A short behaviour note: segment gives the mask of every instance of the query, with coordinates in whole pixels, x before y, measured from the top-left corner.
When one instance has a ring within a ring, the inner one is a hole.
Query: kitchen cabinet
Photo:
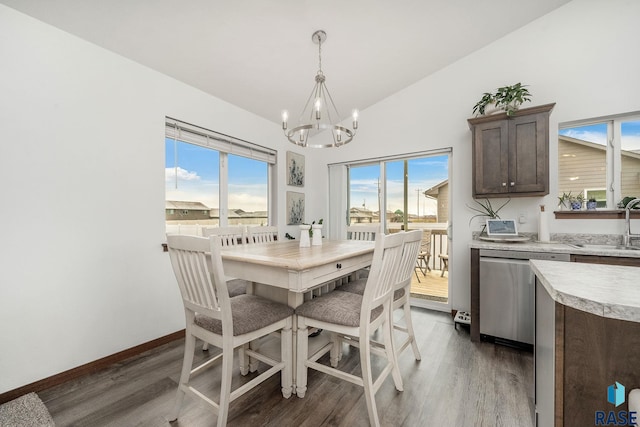
[[[593,255],[574,254],[570,256],[572,262],[577,262],[593,264],[599,264],[616,265],[629,266],[640,267],[640,258],[628,257],[609,256]]]
[[[472,189],[474,198],[483,197],[543,196],[549,194],[549,117],[555,103],[543,105],[519,110],[509,117],[504,113],[468,119],[469,126],[472,131],[473,169],[473,182]]]
[[[536,269],[534,379],[535,389],[534,394],[536,426],[580,426],[593,425],[596,411],[628,411],[627,401],[616,407],[607,401],[607,388],[617,381],[626,387],[625,397],[631,389],[640,387],[640,371],[636,368],[640,362],[640,307],[636,303],[639,291],[634,287],[636,270],[628,267],[597,265],[587,265],[577,274],[575,266],[537,263],[532,266]],[[598,285],[591,291],[588,285],[590,281]]]

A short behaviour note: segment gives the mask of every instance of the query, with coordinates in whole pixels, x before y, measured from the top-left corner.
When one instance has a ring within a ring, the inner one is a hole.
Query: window
[[[202,226],[252,225],[267,225],[271,223],[270,200],[273,196],[269,190],[271,186],[270,179],[276,159],[275,151],[241,140],[171,119],[167,118],[165,144],[165,189],[166,201],[165,212],[167,232],[200,235]]]
[[[443,149],[418,154],[404,155],[339,164],[329,165],[330,213],[336,215],[330,219],[332,238],[345,238],[347,224],[354,226],[383,223],[385,233],[394,233],[404,229],[423,229],[423,260],[420,265],[422,269],[413,276],[410,296],[423,305],[448,303],[449,285],[445,271],[447,267],[449,244],[448,240],[450,172],[451,149]]]
[[[348,166],[348,192],[349,224],[372,223],[379,223],[382,216],[386,229],[400,229],[405,220],[409,223],[446,223],[448,219],[448,174],[449,154],[401,159],[390,159],[373,163],[353,163]],[[380,203],[384,203],[384,209],[380,209]]]
[[[559,195],[570,192],[574,195],[581,194],[586,200],[595,198],[598,208],[616,209],[620,201],[627,196],[640,196],[640,113],[636,113],[586,121],[574,122],[560,126],[558,147],[559,159],[558,175]]]

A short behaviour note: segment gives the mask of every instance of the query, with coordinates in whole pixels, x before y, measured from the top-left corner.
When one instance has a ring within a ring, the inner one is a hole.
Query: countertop
[[[476,249],[487,249],[532,252],[541,252],[562,253],[605,256],[625,257],[640,258],[640,250],[619,249],[607,248],[581,248],[569,243],[555,242],[544,242],[532,241],[512,243],[496,242],[477,240],[472,240],[469,244],[469,248]]]
[[[640,268],[636,267],[581,263],[579,267],[574,263],[539,260],[530,260],[530,266],[553,300],[567,306],[603,317],[640,323]]]

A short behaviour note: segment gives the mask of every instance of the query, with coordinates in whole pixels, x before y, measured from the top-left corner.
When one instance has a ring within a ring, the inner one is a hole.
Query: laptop
[[[509,238],[518,237],[516,221],[512,219],[486,219],[486,231],[488,236],[496,238],[503,238],[507,239]]]

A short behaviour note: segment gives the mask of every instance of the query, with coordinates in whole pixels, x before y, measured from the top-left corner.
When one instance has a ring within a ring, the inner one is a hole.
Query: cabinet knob
[[[513,186],[511,187],[515,186],[515,182],[510,182],[510,186]]]
[[[506,187],[507,183],[506,185],[506,182],[503,182],[502,185],[504,187]]]

